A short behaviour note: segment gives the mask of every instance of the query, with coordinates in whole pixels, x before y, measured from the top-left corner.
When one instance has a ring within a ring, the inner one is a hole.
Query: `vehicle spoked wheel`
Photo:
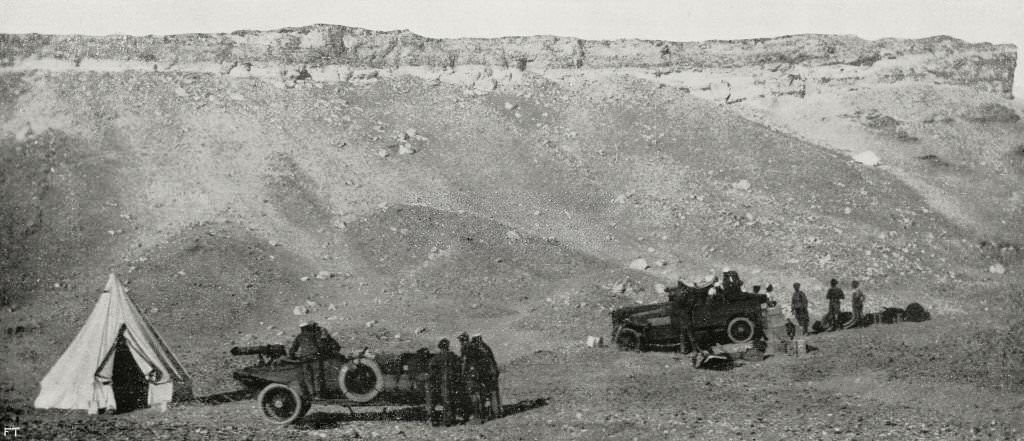
[[[623,350],[634,351],[639,351],[641,348],[641,338],[639,333],[633,329],[625,328],[620,328],[616,333],[615,338],[615,342],[618,347]]]
[[[308,403],[305,403],[298,391],[291,387],[281,384],[270,384],[261,391],[257,400],[260,406],[262,412],[267,419],[276,424],[288,424],[293,422],[302,416],[309,408]]]

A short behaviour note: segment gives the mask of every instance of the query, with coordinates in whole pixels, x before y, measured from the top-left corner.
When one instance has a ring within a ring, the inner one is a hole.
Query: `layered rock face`
[[[317,80],[351,80],[352,70],[324,69],[333,66],[380,70],[420,67],[449,71],[465,66],[485,66],[490,72],[507,70],[540,72],[555,69],[643,68],[658,76],[682,72],[755,70],[765,94],[800,94],[809,82],[847,89],[861,83],[921,82],[972,87],[1011,98],[1017,49],[1012,45],[974,44],[944,36],[913,40],[886,39],[870,41],[851,36],[809,35],[731,41],[679,42],[637,40],[593,41],[555,36],[512,37],[489,39],[434,39],[403,31],[382,32],[334,25],[316,25],[263,32],[239,31],[229,34],[194,34],[163,36],[102,36],[0,35],[0,62],[9,69],[31,61],[46,61],[83,68],[98,61],[118,61],[133,69],[218,71],[238,75],[266,76],[305,70]]]

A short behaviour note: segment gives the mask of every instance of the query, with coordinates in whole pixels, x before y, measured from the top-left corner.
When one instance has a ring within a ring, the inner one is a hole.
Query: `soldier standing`
[[[680,283],[677,289],[670,293],[669,297],[671,310],[670,313],[670,318],[675,328],[679,333],[680,352],[687,354],[699,349],[693,331],[693,311],[695,300],[695,296],[688,287]]]
[[[800,283],[793,283],[794,292],[791,299],[793,313],[796,318],[798,323],[802,329],[802,335],[806,336],[808,333],[809,320],[808,305],[808,301],[806,296],[800,289]]]
[[[860,326],[863,318],[863,305],[864,307],[865,296],[859,286],[859,281],[853,280],[851,284],[853,291],[851,297],[853,312],[853,322],[854,326]]]
[[[319,338],[318,325],[314,322],[305,322],[300,324],[300,333],[295,339],[289,351],[289,357],[301,363],[303,373],[302,378],[302,385],[305,393],[316,397],[320,391],[320,384],[322,384],[322,369],[319,369],[320,353],[321,342]]]
[[[830,287],[827,292],[826,297],[829,303],[828,320],[830,324],[830,330],[834,331],[841,328],[840,318],[841,300],[845,298],[843,291],[838,286],[838,281],[835,279],[831,279],[830,283]]]
[[[447,426],[453,425],[455,416],[455,407],[458,402],[457,394],[460,362],[459,357],[450,351],[450,342],[446,338],[440,340],[438,344],[440,352],[431,358],[428,364],[431,379],[427,395],[428,412],[432,413],[435,400],[439,400],[443,408],[442,413],[442,423]]]
[[[460,393],[455,394],[458,408],[462,418],[468,421],[472,416],[479,413],[477,403],[473,402],[473,398],[472,394],[476,389],[476,373],[472,371],[475,366],[475,361],[478,357],[478,351],[476,347],[470,344],[470,337],[467,332],[463,332],[458,335],[457,339],[460,345],[459,363],[460,365],[460,378],[463,383],[460,389]]]

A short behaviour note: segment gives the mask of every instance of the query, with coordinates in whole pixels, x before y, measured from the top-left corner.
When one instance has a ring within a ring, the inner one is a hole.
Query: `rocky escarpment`
[[[48,60],[50,67],[88,68],[97,61],[118,61],[134,69],[219,71],[225,73],[265,76],[292,70],[320,76],[324,80],[349,80],[344,71],[322,69],[330,65],[379,70],[421,66],[447,72],[463,66],[484,66],[490,69],[539,72],[554,69],[645,68],[656,75],[755,68],[768,74],[764,83],[786,94],[801,93],[804,82],[825,78],[836,87],[848,87],[859,82],[888,83],[911,81],[964,86],[1011,97],[1017,49],[1012,45],[974,44],[944,36],[913,40],[886,39],[869,41],[852,36],[806,35],[732,41],[678,42],[635,40],[593,41],[555,36],[511,37],[488,39],[433,39],[405,31],[382,32],[334,25],[316,25],[272,31],[239,31],[228,34],[193,34],[162,36],[110,36],[0,35],[0,62],[6,68],[16,68],[32,61]]]

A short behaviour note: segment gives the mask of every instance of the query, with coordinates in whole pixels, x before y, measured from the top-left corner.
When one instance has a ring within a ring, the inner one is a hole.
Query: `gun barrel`
[[[272,357],[281,357],[287,354],[284,345],[259,345],[257,346],[238,346],[231,348],[230,352],[232,356],[251,355],[262,355]]]

